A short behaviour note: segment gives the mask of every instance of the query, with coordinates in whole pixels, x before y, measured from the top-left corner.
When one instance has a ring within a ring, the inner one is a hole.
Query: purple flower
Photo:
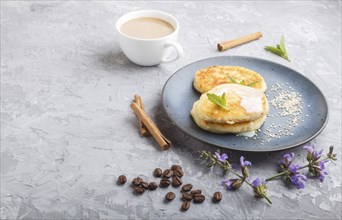
[[[254,193],[256,197],[261,197],[265,198],[271,203],[272,203],[268,198],[266,194],[267,194],[267,187],[266,182],[262,181],[259,177],[256,177],[256,178],[251,184],[253,188]]]
[[[244,157],[242,156],[241,155],[240,160],[241,170],[244,178],[248,177],[249,176],[249,172],[247,166],[251,166],[252,165],[250,161],[246,161]]]
[[[326,175],[328,175],[328,172],[325,171],[325,163],[329,161],[320,161],[320,163],[319,161],[317,165],[317,163],[313,166],[314,170],[314,174],[319,177],[320,181],[323,182]]]
[[[308,150],[307,159],[309,161],[317,161],[322,155],[323,149],[319,151],[315,151],[316,145],[314,144],[311,146],[307,145],[303,147],[303,148]]]
[[[305,145],[303,148],[308,150],[309,153],[313,153],[316,146],[314,143],[312,146],[308,145]]]
[[[255,188],[261,185],[262,182],[260,178],[259,177],[255,177],[257,178],[251,183],[254,188]]]
[[[299,173],[299,171],[298,171],[300,166],[298,165],[290,165],[289,170],[290,171],[290,175],[288,177],[292,184],[298,188],[299,189],[304,189],[305,185],[303,181],[307,181],[305,180],[307,179],[305,175]]]
[[[222,181],[222,184],[226,186],[228,190],[234,190],[240,188],[242,186],[243,182],[241,179],[230,179]]]
[[[304,189],[305,185],[303,181],[300,180],[302,180],[306,181],[306,176],[301,174],[297,174],[289,177],[291,178],[290,179],[291,183],[299,189]]]
[[[247,166],[251,166],[252,165],[250,161],[244,160],[246,159],[242,156],[241,155],[240,160],[241,167],[242,169],[245,168]]]
[[[280,162],[280,163],[282,166],[283,170],[285,170],[290,166],[295,155],[293,154],[295,153],[291,153],[289,154],[285,154]]]
[[[292,173],[290,174],[297,174],[300,166],[298,165],[290,165],[288,170]]]
[[[322,149],[318,152],[319,151],[314,151],[314,155],[316,161],[317,160],[322,156],[323,149]]]
[[[215,152],[215,156],[219,161],[223,162],[227,160],[228,158],[227,154],[225,153],[221,155],[217,152]]]
[[[309,164],[309,170],[313,175],[318,176],[321,182],[324,181],[325,176],[329,174],[325,170],[325,163],[327,163],[329,161],[327,160],[318,161],[322,155],[323,149],[319,151],[315,151],[315,147],[317,147],[313,144],[312,146],[304,146],[304,148],[308,150],[307,159],[310,163]],[[333,158],[334,156],[332,154],[333,149],[334,148],[330,147],[329,152],[327,156],[330,158],[331,157]]]

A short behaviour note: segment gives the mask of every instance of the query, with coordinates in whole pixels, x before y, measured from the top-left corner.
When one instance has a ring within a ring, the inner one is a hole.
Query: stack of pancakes
[[[236,66],[215,66],[203,69],[196,72],[194,82],[194,86],[199,92],[203,93],[198,101],[195,102],[191,111],[192,116],[198,126],[205,130],[216,133],[239,133],[243,132],[254,131],[261,127],[269,110],[268,102],[264,92],[266,89],[266,83],[261,75],[248,69]],[[227,109],[221,107],[208,99],[207,92],[219,96],[225,95]]]

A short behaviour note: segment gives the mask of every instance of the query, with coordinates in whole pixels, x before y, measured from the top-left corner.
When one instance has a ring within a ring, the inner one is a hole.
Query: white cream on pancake
[[[263,112],[263,105],[262,100],[263,94],[262,92],[251,87],[239,85],[237,84],[222,84],[220,85],[215,87],[211,90],[207,92],[209,93],[213,93],[220,96],[224,93],[235,92],[241,99],[240,105],[249,113],[253,113]]]

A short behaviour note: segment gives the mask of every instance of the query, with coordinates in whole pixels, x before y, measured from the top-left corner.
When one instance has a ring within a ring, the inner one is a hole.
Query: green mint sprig
[[[259,81],[251,82],[253,83],[246,84],[244,80],[240,81],[242,82],[237,82],[235,79],[228,75],[227,77],[228,77],[231,82],[231,83],[238,84],[251,87],[255,86]]]
[[[226,94],[224,93],[220,96],[217,95],[213,93],[207,93],[207,96],[209,100],[210,101],[215,104],[226,110],[229,110],[227,105],[226,104]]]
[[[288,56],[285,46],[284,40],[284,36],[282,36],[282,37],[279,44],[276,45],[276,47],[270,46],[265,46],[265,50],[266,50],[279,56],[284,58],[285,59],[290,62],[290,58],[289,60]]]

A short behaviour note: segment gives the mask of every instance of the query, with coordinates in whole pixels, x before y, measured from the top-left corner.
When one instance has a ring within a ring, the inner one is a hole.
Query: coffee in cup
[[[118,32],[120,46],[126,56],[133,62],[139,65],[146,66],[150,66],[157,65],[163,62],[170,62],[179,58],[183,52],[181,45],[177,43],[179,29],[179,25],[177,19],[171,15],[162,11],[150,10],[142,10],[128,13],[119,18],[116,24],[116,28]],[[167,53],[170,48],[174,48],[177,56],[170,58]]]
[[[171,34],[175,30],[173,26],[168,22],[164,20],[158,18],[150,17],[142,17],[140,18],[136,18],[128,21],[123,24],[120,29],[121,32],[131,37],[142,39],[154,39],[164,37]]]

